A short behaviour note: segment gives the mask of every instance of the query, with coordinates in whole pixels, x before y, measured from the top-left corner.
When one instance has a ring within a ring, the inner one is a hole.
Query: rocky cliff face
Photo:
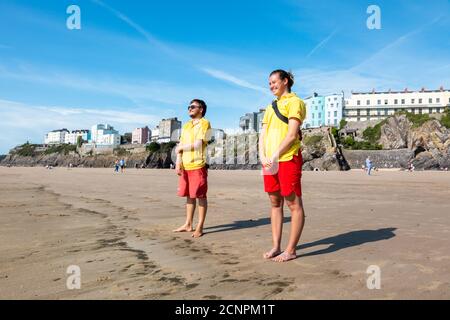
[[[408,135],[411,128],[412,124],[404,114],[400,116],[391,117],[386,120],[386,124],[381,127],[381,137],[379,142],[383,147],[383,149],[387,150],[407,148],[408,140]]]
[[[57,154],[46,155],[42,154],[26,157],[15,154],[8,155],[4,160],[0,162],[0,165],[23,166],[43,166],[66,167],[71,164],[76,167],[113,167],[115,160],[123,157],[111,154],[83,155],[73,152],[67,155]],[[310,130],[304,134],[302,155],[304,163],[303,170],[340,170],[336,155],[326,129],[319,130]],[[145,151],[133,153],[123,156],[128,167],[132,168],[145,166],[147,168],[170,168],[172,163],[171,149],[167,151],[150,153]],[[237,164],[237,156],[234,160],[234,164],[226,164],[226,159],[224,159],[223,164],[210,164],[209,169],[234,170],[238,169],[249,170],[253,170],[260,169],[260,164],[248,163],[250,158],[247,150],[244,159],[248,159],[242,164]]]
[[[431,169],[450,168],[450,130],[443,126],[438,120],[432,119],[424,123],[418,127],[414,127],[412,122],[404,115],[390,117],[381,128],[381,135],[379,142],[383,147],[383,149],[407,149],[412,152],[410,160],[417,169]]]

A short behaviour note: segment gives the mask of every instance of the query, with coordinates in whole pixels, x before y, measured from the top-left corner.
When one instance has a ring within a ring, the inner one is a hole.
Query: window
[[[422,98],[419,99],[419,104],[422,104]]]
[[[315,110],[317,111],[318,110],[318,106],[315,106]]]
[[[440,103],[440,98],[436,98],[436,103]]]
[[[312,119],[316,118],[315,117],[315,115],[316,114],[312,113]]]
[[[384,115],[388,115],[388,109],[384,109]]]
[[[337,126],[337,119],[334,119],[334,125]]]
[[[431,115],[432,112],[432,108],[429,108],[429,112]]]
[[[380,105],[381,105],[381,100],[377,100],[377,104]]]
[[[334,111],[334,116],[336,119],[337,115],[337,111]]]
[[[357,116],[360,116],[360,109],[358,109],[357,112]]]
[[[406,104],[405,103],[405,99],[402,99],[401,102],[402,105]]]
[[[432,98],[429,98],[429,103],[432,103]]]
[[[335,104],[331,103],[331,107],[334,107],[334,105]]]
[[[366,103],[366,105],[370,105],[370,100],[367,100]]]
[[[357,100],[357,104],[359,107],[360,104],[360,100]]]
[[[381,114],[381,110],[377,110],[377,115],[380,116]]]
[[[386,98],[384,101],[385,106],[386,105],[388,105],[388,100]]]
[[[328,112],[328,118],[330,118],[331,114],[331,112]]]
[[[411,104],[414,104],[415,103],[415,99],[411,99]]]
[[[398,104],[398,99],[394,99],[394,104]]]
[[[318,116],[319,120],[321,117],[321,113],[319,113]]]
[[[419,114],[422,114],[422,108],[419,108]]]
[[[335,97],[334,100],[335,102],[337,99],[337,97]]]

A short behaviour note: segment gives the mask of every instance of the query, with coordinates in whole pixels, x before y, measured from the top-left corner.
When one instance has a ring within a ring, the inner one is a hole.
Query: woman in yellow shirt
[[[273,248],[262,256],[277,262],[285,262],[296,258],[296,247],[298,243],[303,229],[305,216],[302,201],[301,182],[302,166],[301,143],[299,135],[299,129],[306,116],[306,108],[304,103],[296,94],[291,92],[294,81],[293,75],[283,70],[275,70],[270,74],[269,81],[270,90],[277,98],[272,104],[267,107],[264,116],[262,130],[259,143],[259,150],[264,176],[264,187],[269,196],[271,204],[271,220]],[[285,250],[281,252],[281,239],[283,223],[283,205],[285,201],[291,212],[291,230],[288,244]]]

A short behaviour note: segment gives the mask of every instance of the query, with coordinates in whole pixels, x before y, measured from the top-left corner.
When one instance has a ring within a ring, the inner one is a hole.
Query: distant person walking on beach
[[[118,174],[119,170],[119,161],[117,158],[115,161],[115,168],[114,172],[117,172]]]
[[[259,143],[259,149],[264,177],[264,189],[268,194],[271,205],[271,221],[273,246],[271,250],[263,254],[263,258],[278,262],[285,262],[296,258],[296,247],[299,241],[304,225],[305,217],[302,200],[301,182],[302,168],[301,140],[300,127],[306,116],[306,108],[304,103],[296,94],[291,92],[294,81],[293,75],[283,70],[275,70],[270,74],[269,81],[270,90],[277,98],[266,109],[262,123],[263,125]],[[291,212],[291,230],[289,240],[285,251],[281,252],[281,241],[283,222],[283,207],[285,200]]]
[[[371,161],[369,156],[368,156],[365,161],[366,165],[367,174],[370,175],[371,175],[372,165],[372,161]]]
[[[183,126],[179,144],[176,148],[177,159],[176,162],[176,172],[179,177],[178,195],[181,197],[186,197],[186,222],[181,226],[173,232],[193,232],[192,237],[201,237],[203,234],[203,228],[207,211],[207,178],[206,155],[206,146],[209,139],[208,137],[211,127],[209,121],[204,118],[207,108],[206,104],[203,100],[197,99],[193,99],[188,108],[188,112],[191,119]],[[193,227],[193,218],[196,207],[197,199],[199,206],[199,216],[198,223],[194,232]]]
[[[121,169],[121,173],[124,173],[125,167],[125,160],[123,158],[119,161],[120,169]]]

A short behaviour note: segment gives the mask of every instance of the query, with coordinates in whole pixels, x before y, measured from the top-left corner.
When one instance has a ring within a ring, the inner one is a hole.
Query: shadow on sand
[[[244,220],[234,221],[233,223],[214,226],[204,228],[204,230],[209,230],[214,229],[211,231],[206,232],[208,233],[212,233],[221,232],[251,228],[258,227],[264,225],[270,225],[271,221],[270,222],[270,218],[259,218],[261,219],[251,220]],[[286,223],[291,221],[291,217],[284,217],[283,223]],[[219,230],[214,230],[217,229]]]
[[[394,232],[398,228],[382,228],[384,229],[372,230],[362,230],[354,231],[323,239],[317,241],[304,244],[297,246],[297,250],[301,250],[312,247],[322,245],[329,245],[329,247],[324,249],[318,250],[308,253],[299,255],[299,257],[303,257],[312,256],[330,253],[335,252],[339,250],[347,248],[361,245],[366,243],[373,242],[390,239],[396,236]]]
[[[299,255],[299,257],[304,257],[332,253],[346,248],[358,246],[367,243],[391,239],[396,236],[394,232],[397,228],[389,227],[391,228],[384,228],[376,230],[363,230],[353,231],[326,238],[316,241],[299,245],[297,246],[297,250],[302,250],[316,246],[325,245],[330,245],[326,248]],[[270,218],[261,218],[256,220],[244,220],[234,221],[233,223],[214,226],[204,228],[209,233],[223,232],[257,227],[270,224]],[[284,217],[284,223],[291,222],[291,217]]]

